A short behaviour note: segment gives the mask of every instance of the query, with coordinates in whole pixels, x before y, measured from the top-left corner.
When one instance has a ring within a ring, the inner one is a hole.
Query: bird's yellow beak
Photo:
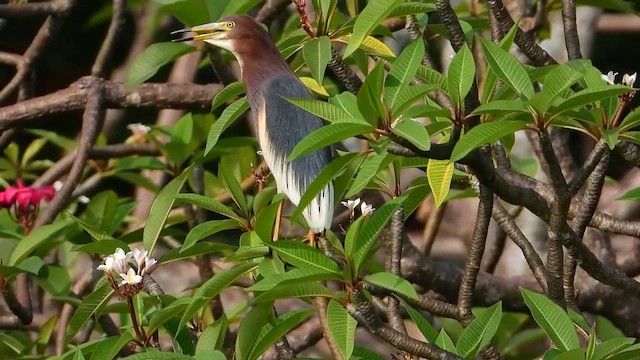
[[[174,31],[170,34],[179,34],[189,32],[196,33],[196,35],[181,38],[172,40],[173,42],[192,41],[190,40],[199,41],[203,41],[211,39],[225,39],[226,35],[229,30],[233,29],[234,25],[233,22],[213,22],[215,23],[210,23],[196,26],[191,28],[186,28]]]

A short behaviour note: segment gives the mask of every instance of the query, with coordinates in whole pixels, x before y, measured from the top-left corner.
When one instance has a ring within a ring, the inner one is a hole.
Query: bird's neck
[[[254,43],[252,47],[243,49],[242,54],[236,54],[241,68],[243,81],[250,103],[254,103],[258,101],[258,94],[268,90],[270,82],[279,77],[293,75],[293,73],[273,43]]]

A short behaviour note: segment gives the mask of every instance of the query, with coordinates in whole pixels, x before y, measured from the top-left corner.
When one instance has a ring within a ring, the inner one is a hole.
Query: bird
[[[287,162],[287,158],[295,146],[307,135],[323,126],[322,119],[290,103],[286,98],[312,99],[310,92],[289,67],[266,30],[254,19],[245,15],[235,15],[223,18],[219,21],[179,30],[171,34],[190,32],[197,34],[177,41],[200,41],[226,50],[232,53],[239,63],[243,82],[253,118],[253,122],[264,159],[275,180],[278,191],[284,193],[291,202],[297,206],[306,190],[312,182],[331,161],[332,155],[329,146]],[[334,187],[331,181],[311,202],[302,212],[310,230],[308,237],[311,243],[315,237],[324,234],[331,226],[334,210]]]

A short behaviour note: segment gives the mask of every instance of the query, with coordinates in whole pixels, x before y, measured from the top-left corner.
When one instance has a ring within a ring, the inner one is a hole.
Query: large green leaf
[[[434,343],[438,336],[438,332],[433,326],[420,312],[416,310],[412,307],[404,300],[400,299],[402,305],[409,315],[415,324],[427,341]]]
[[[564,101],[556,105],[552,109],[553,113],[560,113],[589,104],[622,94],[632,91],[632,89],[621,85],[612,85],[604,86],[600,87],[588,88],[578,92]]]
[[[522,114],[526,114],[531,113],[525,102],[518,99],[512,100],[496,100],[485,103],[481,105],[474,110],[472,114],[476,114],[483,115],[481,114],[498,115],[507,115],[517,113]]]
[[[191,360],[195,359],[191,356],[172,352],[161,352],[154,349],[149,351],[136,354],[122,358],[122,360]]]
[[[447,78],[441,73],[431,68],[422,65],[419,66],[416,74],[418,78],[424,81],[428,84],[432,84],[436,85],[439,90],[446,91],[447,89]]]
[[[189,193],[179,193],[181,194],[176,194],[175,198],[178,200],[184,201],[189,203],[200,207],[235,220],[241,224],[246,224],[246,220],[237,214],[231,209],[222,203],[212,198],[205,196],[197,194]]]
[[[268,244],[283,260],[297,267],[307,267],[312,266],[327,272],[333,273],[339,275],[343,273],[336,263],[318,249],[312,247],[298,241],[288,240],[282,240],[274,242]]]
[[[360,238],[353,256],[352,262],[355,273],[357,274],[364,262],[368,253],[382,231],[391,219],[393,213],[397,210],[404,200],[405,198],[401,196],[387,201],[385,204],[375,211],[362,227],[360,231]]]
[[[226,6],[220,15],[221,18],[231,15],[239,14],[243,14],[247,12],[257,5],[261,0],[233,0],[228,2]],[[209,9],[215,8],[220,6],[219,1],[217,0],[208,0]],[[212,21],[217,19],[213,18]]]
[[[385,72],[384,65],[381,61],[370,71],[357,94],[357,100],[358,108],[366,121],[376,128],[378,124],[378,120],[386,117],[385,109],[381,100],[381,96],[383,89],[384,76]]]
[[[131,332],[124,332],[122,335],[109,337],[99,342],[95,350],[92,355],[91,360],[111,360],[116,358],[121,349],[130,342],[133,338]]]
[[[203,283],[194,294],[193,299],[185,311],[180,322],[179,328],[181,328],[186,324],[188,320],[214,297],[229,286],[241,276],[255,268],[259,264],[251,262],[245,262],[219,273]]]
[[[404,87],[398,94],[392,111],[391,119],[396,119],[400,117],[406,118],[409,117],[414,117],[406,115],[415,107],[418,100],[422,100],[427,93],[436,89],[436,85],[432,84],[417,84],[419,85],[408,86]],[[429,105],[419,104],[418,106],[430,106]]]
[[[266,335],[258,339],[248,358],[250,360],[256,359],[261,355],[278,340],[300,324],[310,316],[314,314],[317,310],[315,309],[308,309],[304,310],[299,310],[288,313],[277,319],[275,324],[266,331]]]
[[[388,154],[385,151],[381,154],[373,153],[372,155],[364,159],[364,160],[360,166],[356,177],[348,191],[346,197],[351,197],[357,194],[365,188],[371,181],[375,177]]]
[[[356,19],[353,30],[353,34],[343,56],[345,58],[352,54],[360,45],[369,33],[389,14],[399,5],[405,0],[371,0]]]
[[[635,342],[635,338],[625,337],[621,337],[607,340],[597,345],[593,354],[592,360],[598,360],[607,359],[616,354],[619,353],[625,349],[630,346]]]
[[[481,37],[478,37],[481,43],[485,57],[490,69],[496,74],[499,79],[512,88],[527,99],[534,97],[534,88],[522,64],[506,51],[497,45]]]
[[[260,333],[263,327],[267,324],[269,315],[273,313],[272,303],[263,303],[261,304],[257,304],[243,319],[238,330],[235,349],[235,359],[242,360],[248,360],[252,350],[256,344],[256,340]]]
[[[278,285],[254,298],[256,303],[272,301],[279,299],[290,298],[300,298],[319,297],[336,298],[336,292],[314,281],[315,282],[295,283],[289,283]]]
[[[457,353],[466,358],[472,358],[483,348],[487,345],[496,333],[502,317],[502,308],[501,301],[488,308],[478,312],[475,318],[464,330],[457,343]]]
[[[181,251],[185,251],[193,246],[199,241],[207,237],[215,234],[220,232],[232,229],[238,229],[239,225],[236,220],[228,219],[226,220],[213,220],[209,221],[199,224],[189,231],[184,241]]]
[[[389,109],[395,109],[399,93],[408,85],[410,81],[414,79],[418,68],[419,67],[425,52],[424,42],[423,39],[417,39],[408,45],[394,61],[390,71],[386,78],[384,88],[385,101]]]
[[[516,131],[524,129],[526,127],[527,123],[523,121],[496,121],[481,124],[471,129],[468,133],[464,134],[456,144],[452,152],[450,160],[452,162],[458,161],[475,149],[485,144],[491,144],[505,136],[515,133]]]
[[[294,268],[284,273],[270,275],[270,276],[262,274],[266,277],[248,289],[254,291],[267,291],[278,285],[290,283],[299,283],[315,281],[337,280],[341,279],[341,276],[318,267],[314,266],[309,266],[302,268]]]
[[[67,326],[65,336],[65,343],[69,343],[82,326],[93,316],[101,310],[109,301],[115,292],[111,287],[111,285],[107,282],[105,282],[85,298],[77,308]]]
[[[447,160],[439,160],[429,159],[426,172],[427,179],[433,195],[436,207],[439,207],[445,200],[449,192],[454,169],[454,163]]]
[[[60,220],[50,224],[48,224],[37,228],[18,242],[12,253],[8,263],[9,266],[15,266],[20,263],[29,256],[30,253],[46,242],[50,241],[59,235],[59,234],[73,223],[71,220]]]
[[[224,314],[220,318],[206,328],[199,338],[196,347],[195,355],[197,358],[199,354],[203,354],[210,351],[221,350],[228,330],[229,322]]]
[[[580,347],[579,340],[569,315],[559,306],[545,296],[523,288],[520,289],[523,299],[530,310],[535,321],[546,333],[553,342],[557,348],[563,351],[568,351]]]
[[[369,283],[386,289],[403,296],[411,299],[418,300],[419,296],[409,281],[397,275],[392,274],[388,272],[379,272],[367,276],[363,279]]]
[[[223,131],[233,124],[237,119],[249,109],[249,104],[245,96],[234,102],[225,109],[219,118],[215,121],[208,134],[205,150],[205,156],[212,150],[217,143]]]
[[[306,42],[303,47],[303,57],[314,79],[320,84],[322,84],[326,68],[328,63],[331,59],[331,42],[328,36],[322,36]]]
[[[146,330],[147,332],[152,333],[161,328],[166,322],[175,317],[183,311],[188,306],[192,299],[184,297],[176,300],[171,303],[167,306],[152,313],[149,320],[148,327]]]
[[[245,92],[244,85],[240,82],[236,81],[226,86],[215,95],[212,101],[211,111],[213,111],[230,99],[237,96],[241,95]]]
[[[392,132],[407,140],[417,147],[421,150],[425,151],[429,150],[431,145],[430,138],[429,134],[425,126],[418,122],[412,119],[402,119],[392,128]]]
[[[339,122],[324,126],[314,131],[308,135],[296,145],[288,157],[287,161],[291,161],[301,156],[305,155],[322,148],[357,135],[373,131],[373,128],[369,125],[363,123],[343,122]]]
[[[142,83],[152,77],[163,66],[171,62],[179,57],[196,50],[195,47],[182,43],[164,42],[150,45],[139,55],[135,59],[131,65],[127,74],[126,83],[127,86],[133,86]]]
[[[555,99],[559,96],[584,75],[584,74],[574,70],[569,64],[562,64],[551,70],[545,77],[542,90],[534,95],[529,101],[529,104],[537,110],[539,114],[545,114]]]
[[[284,98],[289,102],[314,115],[331,122],[344,121],[351,118],[358,119],[345,111],[344,111],[337,106],[327,102],[313,99]]]
[[[394,9],[388,16],[389,18],[417,14],[432,12],[436,11],[438,9],[434,3],[407,2],[405,2]]]
[[[341,304],[334,300],[331,300],[327,307],[327,324],[330,334],[338,348],[344,359],[350,359],[354,349],[355,336],[355,332],[357,325],[357,320],[353,318]]]
[[[150,208],[148,217],[147,217],[143,233],[143,244],[151,256],[170,211],[175,201],[175,196],[180,191],[190,174],[193,166],[190,166],[179,175],[168,183],[155,198]]]
[[[473,56],[470,50],[465,43],[458,52],[454,56],[449,66],[448,71],[447,84],[448,92],[453,102],[457,107],[462,108],[465,97],[471,88],[475,78],[475,64]]]

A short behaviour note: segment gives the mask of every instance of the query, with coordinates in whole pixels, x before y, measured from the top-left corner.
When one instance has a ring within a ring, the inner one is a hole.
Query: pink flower
[[[20,178],[17,182],[17,187],[11,186],[7,188],[4,192],[0,192],[0,207],[5,208],[10,207],[15,204],[19,210],[24,210],[30,207],[38,207],[42,200],[46,200],[48,201],[52,199],[55,193],[53,186],[45,186],[40,188],[36,188],[28,186],[24,187]]]

